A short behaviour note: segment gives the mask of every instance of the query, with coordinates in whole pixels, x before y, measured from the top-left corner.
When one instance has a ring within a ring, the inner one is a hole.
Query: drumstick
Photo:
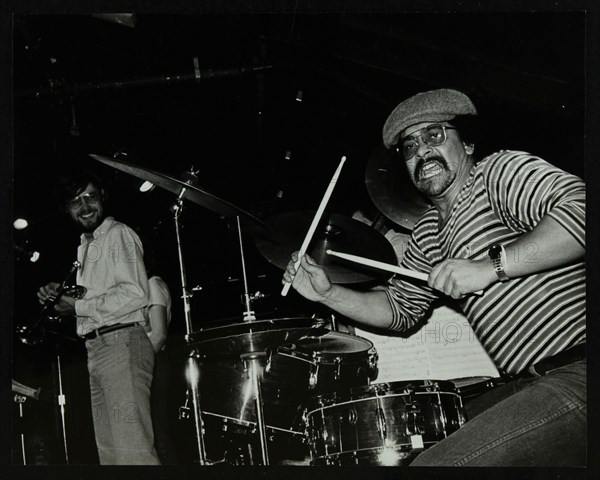
[[[415,271],[408,269],[358,256],[339,252],[328,249],[326,253],[330,255],[345,259],[357,263],[391,272],[424,281],[427,281],[428,275],[424,273]],[[480,290],[472,293],[479,296],[483,294],[483,290]]]
[[[333,190],[345,161],[347,157],[343,156],[328,186],[310,226],[298,253],[298,259],[294,265],[296,271],[299,267],[301,258],[305,253],[312,238]],[[291,282],[285,284],[281,292],[281,296],[286,296],[290,288],[293,281],[293,277]]]
[[[420,280],[427,281],[429,275],[404,268],[359,256],[339,252],[328,249],[325,253],[331,255],[364,265],[388,271]]]

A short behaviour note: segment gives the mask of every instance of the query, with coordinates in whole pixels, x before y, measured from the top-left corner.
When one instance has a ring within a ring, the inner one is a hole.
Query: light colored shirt
[[[474,166],[454,205],[448,220],[440,229],[438,211],[434,208],[428,210],[417,223],[401,264],[405,268],[426,273],[446,258],[486,259],[488,249],[495,243],[508,244],[534,228],[548,214],[568,231],[585,248],[585,185],[582,180],[551,165],[539,158],[524,152],[501,151],[491,155]],[[583,259],[555,269],[496,283],[487,288],[482,296],[469,295],[459,302],[481,343],[499,368],[514,374],[539,361],[585,341],[585,304],[586,290],[585,263]],[[387,292],[394,315],[392,329],[407,330],[427,313],[431,304],[440,294],[424,284],[392,277]],[[536,245],[532,244],[519,253],[517,261],[536,262]]]
[[[91,234],[87,233],[82,234],[77,256],[81,266],[77,273],[77,283],[87,289],[85,296],[74,303],[77,317],[77,333],[81,336],[101,327],[117,324],[134,323],[145,323],[144,310],[148,303],[149,289],[147,275],[143,260],[143,249],[141,241],[135,232],[125,224],[115,221],[113,217],[107,217]]]
[[[148,310],[148,317],[151,318],[152,312],[151,307],[157,305],[165,307],[167,318],[167,324],[166,326],[167,330],[171,320],[171,310],[172,302],[169,289],[165,281],[161,277],[153,276],[148,280],[149,284],[149,299],[147,308]],[[152,338],[151,320],[145,329],[149,338]]]

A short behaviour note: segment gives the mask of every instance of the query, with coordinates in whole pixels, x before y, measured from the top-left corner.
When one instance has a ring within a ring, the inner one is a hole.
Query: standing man
[[[581,180],[526,152],[500,151],[476,162],[474,146],[466,126],[476,120],[477,110],[469,98],[456,90],[441,89],[417,94],[400,103],[389,116],[382,131],[385,147],[395,149],[417,188],[431,199],[433,205],[416,224],[400,266],[428,274],[427,284],[394,276],[385,290],[359,292],[331,283],[322,268],[305,255],[297,271],[293,268],[298,253],[294,253],[283,278],[307,299],[319,302],[360,323],[382,329],[407,330],[425,316],[434,300],[444,295],[456,298],[478,337],[499,370],[514,380],[485,394],[467,405],[470,419],[462,428],[418,456],[412,465],[461,466],[586,465],[585,266],[585,185]]]
[[[77,319],[77,334],[86,340],[95,437],[101,464],[134,465],[155,465],[160,463],[155,450],[150,410],[150,391],[154,361],[154,350],[144,328],[146,321],[144,314],[148,301],[148,281],[143,259],[143,249],[139,238],[131,228],[109,216],[105,216],[104,203],[104,191],[98,179],[89,172],[61,179],[61,194],[66,212],[83,230],[77,256],[81,266],[77,274],[77,283],[87,289],[85,296],[78,300],[67,296],[61,297],[55,308],[60,315],[75,315]],[[50,283],[40,288],[38,297],[41,304],[57,293],[58,283]]]

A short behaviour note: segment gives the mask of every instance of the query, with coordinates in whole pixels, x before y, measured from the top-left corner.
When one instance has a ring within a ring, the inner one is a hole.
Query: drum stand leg
[[[20,435],[22,455],[23,465],[27,465],[26,453],[25,442],[25,434],[23,430],[23,419],[24,415],[23,408],[23,404],[26,400],[26,396],[18,395],[18,394],[14,396],[14,401],[19,404],[19,408],[20,426],[21,431]]]
[[[199,454],[199,461],[200,465],[206,465],[206,458],[202,417],[202,413],[200,407],[200,395],[199,390],[200,370],[196,358],[197,354],[196,352],[192,352],[188,359],[188,380],[192,395],[192,402],[194,413],[194,424],[197,442],[197,446]]]
[[[62,377],[61,362],[60,355],[60,351],[58,343],[56,347],[57,351],[56,359],[57,361],[57,366],[58,384],[59,390],[57,398],[58,403],[60,407],[61,419],[62,432],[64,451],[66,464],[69,464],[66,427],[65,416],[65,412],[66,398],[63,392]]]
[[[267,467],[269,464],[266,429],[264,417],[263,402],[260,384],[259,374],[260,372],[260,357],[265,357],[267,353],[261,352],[257,353],[245,354],[241,356],[242,360],[246,361],[249,366],[249,372],[255,394],[257,425],[261,449],[262,464]]]

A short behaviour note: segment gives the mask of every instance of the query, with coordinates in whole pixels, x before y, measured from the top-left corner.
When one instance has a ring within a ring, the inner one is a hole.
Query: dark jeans
[[[169,414],[170,379],[171,373],[167,350],[162,350],[155,354],[155,359],[153,379],[151,389],[151,412],[154,435],[155,448],[162,464],[177,464],[178,462],[176,451],[172,441],[169,426]]]
[[[584,360],[552,370],[542,377],[530,376],[513,380],[475,399],[467,405],[468,422],[447,438],[420,454],[410,466],[586,466],[587,401],[586,396],[586,364]]]

